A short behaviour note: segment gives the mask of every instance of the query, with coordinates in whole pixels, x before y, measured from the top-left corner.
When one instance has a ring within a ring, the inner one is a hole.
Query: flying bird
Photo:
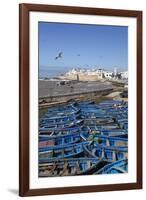
[[[80,56],[80,54],[77,54],[77,56]]]
[[[55,58],[55,60],[60,59],[58,58],[62,58],[62,54],[64,53],[60,52],[59,53]]]

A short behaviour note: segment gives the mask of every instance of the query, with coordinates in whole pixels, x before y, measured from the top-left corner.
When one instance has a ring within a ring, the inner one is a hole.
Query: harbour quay
[[[40,105],[44,103],[63,102],[65,102],[72,99],[76,100],[81,99],[81,100],[88,99],[93,99],[98,96],[105,95],[106,95],[112,92],[114,87],[111,82],[107,81],[103,82],[99,81],[94,82],[86,81],[85,82],[81,81],[60,80],[39,80],[39,101]]]

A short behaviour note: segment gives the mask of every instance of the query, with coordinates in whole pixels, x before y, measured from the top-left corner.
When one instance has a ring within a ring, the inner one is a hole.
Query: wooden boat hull
[[[50,160],[50,162],[43,164],[39,164],[39,177],[59,176],[66,176],[83,175],[87,175],[92,174],[99,170],[102,167],[110,163],[111,162],[109,162],[105,160],[99,160],[95,158],[68,158],[68,159]]]
[[[107,174],[122,173],[127,173],[128,171],[128,159],[123,159],[118,161],[117,161],[109,164],[105,166],[96,172],[96,174]]]

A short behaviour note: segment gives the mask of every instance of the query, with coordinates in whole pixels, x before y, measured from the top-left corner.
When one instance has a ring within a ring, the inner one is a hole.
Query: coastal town
[[[83,81],[97,81],[106,79],[109,80],[128,80],[128,71],[118,72],[116,67],[115,66],[114,71],[109,71],[102,69],[93,68],[89,69],[81,68],[74,68],[63,75],[59,76],[59,78],[64,79],[74,80]]]
[[[116,67],[112,73],[112,71],[108,71],[101,69],[90,69],[78,68],[74,68],[67,72],[58,76],[51,78],[46,77],[39,79],[39,100],[40,106],[46,106],[43,104],[49,103],[58,102],[64,102],[70,100],[70,99],[81,100],[87,99],[92,100],[101,97],[101,96],[114,97],[120,98],[120,94],[122,95],[123,92],[123,97],[127,98],[128,96],[128,71],[118,72]]]

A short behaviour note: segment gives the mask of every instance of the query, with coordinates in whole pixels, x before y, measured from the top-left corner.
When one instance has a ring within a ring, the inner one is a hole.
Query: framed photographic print
[[[19,168],[19,192],[20,196],[43,195],[53,195],[58,194],[91,192],[134,189],[142,189],[142,11],[120,10],[98,8],[76,7],[30,4],[20,4],[20,84],[20,146],[19,153],[20,157]]]

